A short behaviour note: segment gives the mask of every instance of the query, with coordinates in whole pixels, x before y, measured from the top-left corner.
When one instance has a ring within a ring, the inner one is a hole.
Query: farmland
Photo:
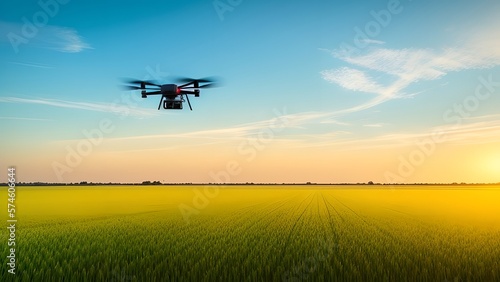
[[[398,186],[389,188],[381,186],[254,186],[213,187],[209,196],[204,186],[124,186],[18,187],[16,203],[18,220],[16,254],[19,264],[15,276],[8,273],[4,262],[0,280],[43,281],[67,280],[120,281],[178,280],[199,281],[250,281],[263,280],[286,281],[321,281],[328,277],[343,281],[415,281],[419,280],[442,281],[500,281],[500,186],[458,186],[453,189],[448,186]],[[7,190],[2,187],[0,201],[7,203]],[[7,244],[3,243],[2,256],[5,260],[8,251]],[[8,234],[4,230],[1,242],[7,241]]]

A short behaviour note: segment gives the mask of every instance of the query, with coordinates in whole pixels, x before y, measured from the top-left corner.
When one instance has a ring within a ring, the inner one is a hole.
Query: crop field
[[[16,232],[16,275],[10,275],[4,262],[0,276],[1,281],[280,281],[500,281],[500,186],[394,186],[253,186],[102,186],[18,187],[16,201],[18,222]],[[7,231],[2,232],[2,257],[7,261]],[[0,191],[0,201],[7,204],[7,192],[4,186]]]

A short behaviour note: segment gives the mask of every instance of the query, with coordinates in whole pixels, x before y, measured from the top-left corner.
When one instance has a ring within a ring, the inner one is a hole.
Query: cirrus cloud
[[[31,30],[28,35],[24,29],[24,25],[20,23],[4,22],[0,21],[0,42],[10,43],[15,50],[18,50],[20,46],[26,46],[47,49],[67,53],[76,53],[84,51],[86,49],[93,49],[75,29],[66,27],[47,25]]]

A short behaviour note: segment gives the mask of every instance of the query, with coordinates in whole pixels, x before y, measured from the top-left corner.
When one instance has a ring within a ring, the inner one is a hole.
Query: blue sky
[[[1,143],[2,166],[17,165],[26,181],[139,181],[153,179],[176,182],[210,182],[211,172],[225,171],[228,162],[236,161],[242,170],[231,176],[231,181],[312,182],[388,182],[393,178],[400,182],[499,181],[500,155],[498,148],[500,89],[483,87],[488,98],[474,100],[475,91],[484,80],[499,81],[500,43],[498,36],[500,4],[494,1],[314,1],[143,1],[108,1],[94,2],[53,0],[21,4],[17,1],[2,1],[0,23],[0,129],[6,134]],[[167,84],[176,76],[202,77],[214,75],[223,79],[223,87],[203,90],[201,97],[191,99],[194,111],[157,111],[157,98],[140,99],[138,93],[120,89],[120,78],[154,79]],[[426,161],[414,163],[412,173],[402,173],[401,166],[419,147],[415,145],[435,132],[444,133],[449,139],[424,157]],[[84,154],[80,154],[78,164],[68,162],[68,152],[89,140],[83,132],[94,132],[103,120],[111,121],[113,127]],[[457,114],[455,105],[470,103],[463,115]],[[281,123],[278,129],[272,127],[275,118]],[[468,165],[455,165],[460,158]],[[30,24],[36,24],[36,31],[30,30]]]

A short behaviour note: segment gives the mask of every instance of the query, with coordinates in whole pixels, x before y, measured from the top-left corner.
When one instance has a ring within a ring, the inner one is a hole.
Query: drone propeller
[[[138,86],[127,85],[123,85],[124,88],[130,90],[147,90],[146,88],[142,88]]]
[[[219,86],[215,83],[209,83],[204,85],[200,85],[197,87],[192,86],[182,87],[180,85],[180,88],[185,89],[191,89],[195,88],[193,89],[202,88],[210,88],[217,87]]]
[[[162,86],[152,81],[148,81],[134,80],[129,80],[128,83],[132,84],[136,84],[143,85],[141,84],[147,85],[159,87],[160,87]]]
[[[217,79],[208,77],[206,78],[196,79],[185,77],[180,77],[176,79],[178,82],[183,83],[195,82],[202,83],[208,83],[215,82],[215,80]]]
[[[125,88],[131,90],[148,90],[148,89],[153,90],[157,90],[155,89],[161,87],[161,85],[153,81],[146,81],[131,79],[121,79],[127,84],[133,84],[131,85],[124,85]],[[150,87],[146,88],[146,86],[151,86],[154,88],[152,89]]]
[[[160,84],[154,81],[146,80],[127,79],[127,78],[121,80],[124,82],[123,88],[130,90],[141,90],[142,97],[145,98],[149,95],[161,95],[158,107],[159,110],[163,102],[165,110],[173,107],[167,106],[167,99],[170,101],[176,101],[173,108],[178,108],[182,109],[182,103],[179,107],[177,103],[187,101],[188,104],[191,111],[193,110],[190,102],[189,95],[194,95],[198,98],[201,88],[207,88],[218,87],[221,80],[214,77],[208,77],[196,79],[185,77],[179,77],[173,80],[182,85],[168,84]],[[177,95],[180,95],[180,102]],[[186,99],[185,101],[183,96],[184,94]]]
[[[189,89],[208,88],[219,87],[220,85],[220,79],[219,79],[215,77],[208,77],[206,78],[197,79],[187,78],[179,78],[178,77],[177,82],[181,83],[185,83],[177,87],[184,89]],[[203,82],[203,85],[199,85],[202,84]]]

